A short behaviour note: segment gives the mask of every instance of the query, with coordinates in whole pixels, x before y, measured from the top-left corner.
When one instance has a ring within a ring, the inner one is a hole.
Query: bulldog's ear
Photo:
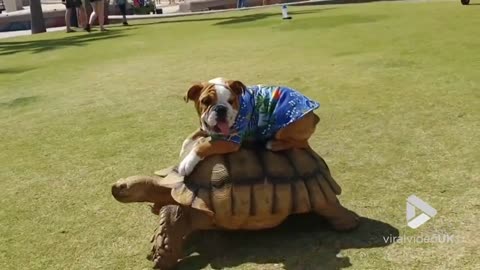
[[[226,81],[226,83],[233,92],[237,95],[241,95],[245,91],[247,87],[241,82],[236,80],[230,80]]]
[[[201,91],[204,87],[203,84],[199,83],[196,83],[190,87],[184,97],[184,101],[187,102],[189,101],[187,100],[197,100],[199,97],[201,93]]]

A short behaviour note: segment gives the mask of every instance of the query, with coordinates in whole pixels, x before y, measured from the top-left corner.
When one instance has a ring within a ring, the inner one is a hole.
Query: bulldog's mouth
[[[220,133],[226,136],[229,135],[229,129],[230,129],[227,121],[225,120],[217,120],[217,123],[213,128],[215,132]]]

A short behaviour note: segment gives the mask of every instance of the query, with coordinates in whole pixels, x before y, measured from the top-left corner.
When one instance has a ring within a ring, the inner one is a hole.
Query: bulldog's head
[[[246,87],[242,82],[234,80],[228,80],[221,78],[216,78],[204,83],[195,84],[189,88],[184,98],[185,101],[191,100],[195,102],[195,107],[200,118],[201,125],[203,130],[209,133],[220,133],[224,135],[228,135],[232,126],[233,126],[240,106],[240,98]]]

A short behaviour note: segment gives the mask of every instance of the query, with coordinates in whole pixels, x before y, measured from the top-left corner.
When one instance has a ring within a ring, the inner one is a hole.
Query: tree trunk
[[[40,0],[30,0],[30,4],[31,22],[31,30],[32,34],[41,33],[46,32],[45,21],[44,23],[43,13]]]

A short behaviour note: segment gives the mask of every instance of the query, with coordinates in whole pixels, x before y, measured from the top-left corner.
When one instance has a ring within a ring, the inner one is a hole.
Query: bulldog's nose
[[[217,105],[214,109],[215,113],[216,112],[218,120],[219,119],[225,119],[227,114],[227,108],[225,106],[221,105]]]

